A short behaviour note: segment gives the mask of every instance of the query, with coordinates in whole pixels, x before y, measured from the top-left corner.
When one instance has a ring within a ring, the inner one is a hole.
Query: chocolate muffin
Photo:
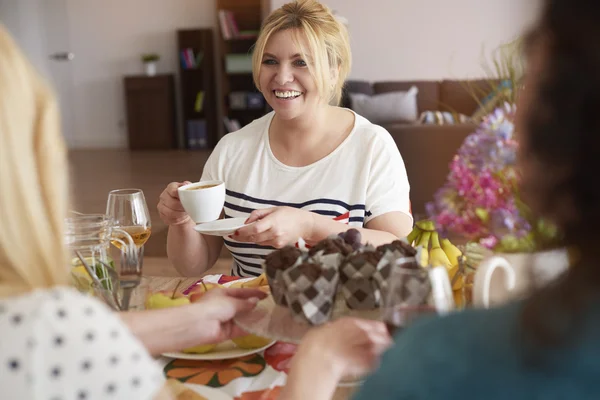
[[[303,255],[301,250],[293,246],[286,246],[278,250],[271,252],[265,259],[265,271],[267,276],[275,277],[276,270],[284,270],[292,266]]]
[[[377,247],[377,250],[384,254],[387,251],[395,252],[399,252],[403,256],[408,257],[412,257],[416,255],[416,249],[404,242],[400,240],[396,240],[394,241]]]
[[[348,244],[341,238],[328,238],[320,241],[313,247],[309,251],[309,256],[313,256],[320,252],[324,255],[335,254],[340,254],[345,257],[353,251],[352,247]]]
[[[330,320],[339,279],[339,275],[337,268],[329,267],[307,261],[299,265],[294,266],[282,272],[286,302],[294,317],[306,321],[312,325],[319,325]]]
[[[382,254],[378,251],[374,249],[361,252],[357,252],[346,258],[340,269],[340,273],[341,291],[344,297],[346,304],[350,309],[361,310],[371,310],[379,306],[381,301],[381,292],[378,285],[378,282],[374,280],[374,276],[383,264],[390,264],[385,260],[381,260]]]
[[[310,283],[313,283],[319,279],[323,275],[330,279],[331,273],[322,269],[320,265],[307,261],[297,266],[289,275],[292,280],[296,280],[301,276],[305,277]]]
[[[305,256],[301,250],[293,246],[286,246],[286,247],[273,251],[266,257],[264,266],[265,272],[272,296],[275,303],[282,306],[287,306],[287,302],[285,296],[285,287],[282,276],[282,272],[300,263],[304,260]]]
[[[368,263],[374,266],[378,264],[382,257],[382,255],[379,251],[373,250],[368,250],[370,251],[358,252],[354,253],[349,256],[345,259],[344,264],[348,263],[352,265],[358,269],[362,266]]]

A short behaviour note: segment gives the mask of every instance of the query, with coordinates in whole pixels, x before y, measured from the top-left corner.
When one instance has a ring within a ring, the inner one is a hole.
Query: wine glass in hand
[[[390,334],[392,335],[405,328],[416,318],[423,314],[436,313],[436,308],[427,303],[432,289],[427,270],[420,267],[415,257],[400,258],[396,261],[390,277],[387,283],[387,293],[383,300],[383,305],[382,316]]]
[[[114,220],[114,226],[126,231],[132,238],[138,250],[139,268],[141,272],[143,264],[143,250],[145,242],[149,239],[151,232],[151,225],[150,216],[143,192],[138,189],[120,189],[109,192],[106,213]],[[119,248],[122,247],[118,241],[113,241],[114,245]]]

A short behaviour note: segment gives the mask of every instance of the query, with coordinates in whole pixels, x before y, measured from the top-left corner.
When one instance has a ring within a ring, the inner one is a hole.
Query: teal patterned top
[[[600,304],[596,304],[586,313],[573,338],[566,345],[542,352],[532,352],[523,339],[521,324],[519,320],[522,303],[514,303],[504,307],[490,310],[469,310],[444,317],[424,318],[396,336],[394,346],[384,355],[380,369],[373,376],[369,377],[355,398],[359,400],[384,399],[405,400],[436,399],[485,400],[507,400],[600,399]]]

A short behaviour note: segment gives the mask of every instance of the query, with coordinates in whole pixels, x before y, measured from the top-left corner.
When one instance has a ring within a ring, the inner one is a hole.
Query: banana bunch
[[[424,266],[430,265],[433,266],[443,266],[447,269],[451,282],[453,281],[455,276],[459,269],[459,259],[462,255],[461,251],[447,239],[440,240],[438,233],[435,229],[434,221],[426,220],[416,222],[414,229],[407,237],[408,242],[415,247],[422,246],[420,264]],[[457,290],[461,288],[463,283],[463,279],[456,279],[453,285],[453,290]]]

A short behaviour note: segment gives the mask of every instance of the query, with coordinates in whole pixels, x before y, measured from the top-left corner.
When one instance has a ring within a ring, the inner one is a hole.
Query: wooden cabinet
[[[129,76],[124,78],[129,146],[130,150],[149,150],[172,149],[177,147],[177,136],[175,102],[175,89],[174,76],[170,74],[151,76]]]

